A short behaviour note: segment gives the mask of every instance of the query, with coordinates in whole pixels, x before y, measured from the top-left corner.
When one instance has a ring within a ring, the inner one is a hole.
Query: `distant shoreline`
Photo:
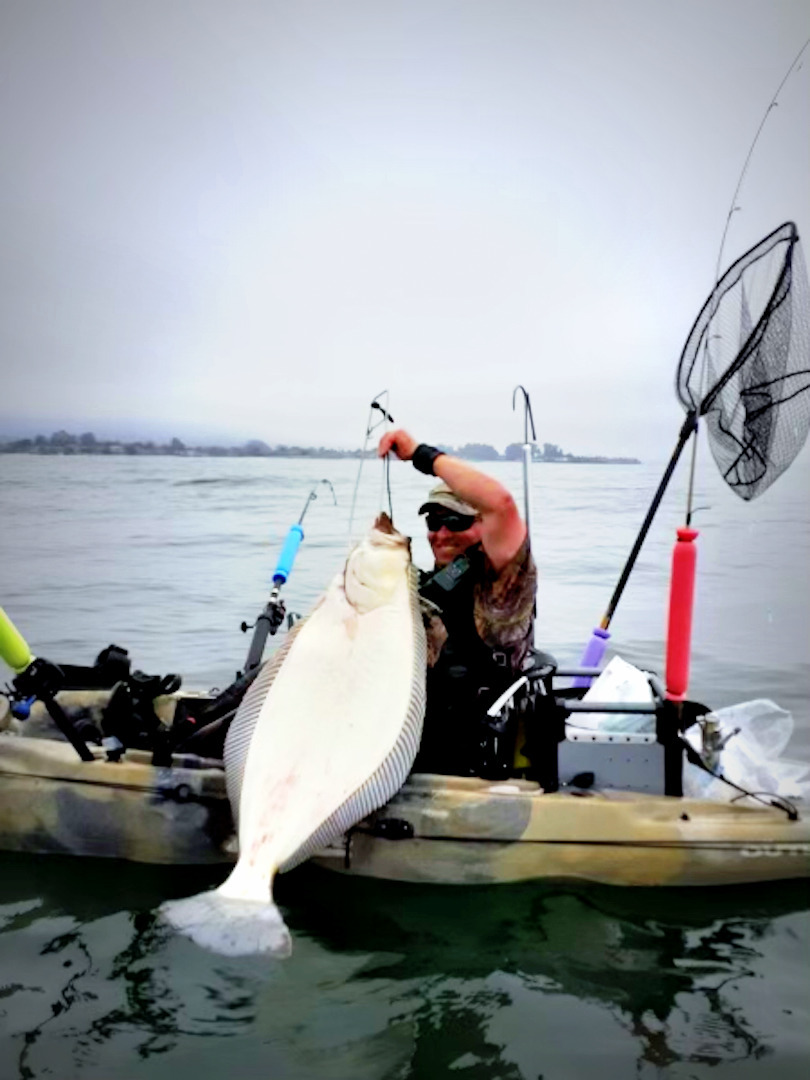
[[[30,438],[0,440],[0,454],[25,454],[41,456],[136,456],[297,458],[333,460],[338,459],[359,459],[365,455],[361,449],[348,450],[282,445],[272,447],[260,440],[250,440],[239,446],[187,446],[176,437],[169,442],[103,440],[88,432],[78,436],[60,430],[49,437],[40,435]],[[533,462],[557,464],[642,464],[637,458],[569,454],[554,444],[544,443],[542,449],[535,446]],[[523,444],[510,444],[502,455],[492,446],[485,444],[467,444],[458,448],[446,446],[441,449],[464,459],[483,463],[493,461],[523,461]],[[366,450],[365,457],[375,457],[375,450]]]

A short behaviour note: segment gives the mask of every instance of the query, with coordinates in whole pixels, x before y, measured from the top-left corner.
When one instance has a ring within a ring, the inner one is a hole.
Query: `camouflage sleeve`
[[[448,638],[447,631],[440,616],[435,614],[424,614],[424,622],[426,637],[427,654],[426,658],[428,669],[436,664],[442,649]]]
[[[496,572],[489,562],[485,559],[483,578],[475,587],[474,616],[476,629],[479,635],[488,646],[514,649],[513,667],[517,668],[533,642],[533,622],[537,581],[537,571],[526,539],[514,557],[500,572]]]

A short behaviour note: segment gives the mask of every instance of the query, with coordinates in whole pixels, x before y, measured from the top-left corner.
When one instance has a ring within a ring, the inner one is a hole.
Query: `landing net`
[[[683,407],[699,416],[705,416],[711,450],[725,482],[744,500],[750,500],[765,491],[789,466],[805,443],[810,426],[810,289],[796,225],[788,221],[754,246],[731,266],[719,281],[696,320],[683,349],[676,377],[676,390]]]

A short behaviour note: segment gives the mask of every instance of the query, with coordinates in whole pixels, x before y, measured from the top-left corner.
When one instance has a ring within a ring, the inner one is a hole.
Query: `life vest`
[[[515,679],[514,648],[492,648],[482,640],[475,627],[474,606],[476,584],[483,580],[485,555],[477,544],[444,568],[422,575],[419,592],[436,609],[447,631],[447,638],[436,662],[427,672],[427,704],[421,749],[413,769],[462,775],[484,775],[487,769],[488,721],[486,710]]]

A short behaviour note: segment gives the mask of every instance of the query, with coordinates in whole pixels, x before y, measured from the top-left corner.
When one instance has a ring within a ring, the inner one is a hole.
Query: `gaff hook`
[[[317,489],[319,485],[323,484],[327,485],[331,492],[333,497],[333,505],[338,506],[335,492],[332,483],[327,479],[320,479],[315,485],[310,492],[305,503],[297,524],[302,525],[305,516],[311,502],[317,498]]]

